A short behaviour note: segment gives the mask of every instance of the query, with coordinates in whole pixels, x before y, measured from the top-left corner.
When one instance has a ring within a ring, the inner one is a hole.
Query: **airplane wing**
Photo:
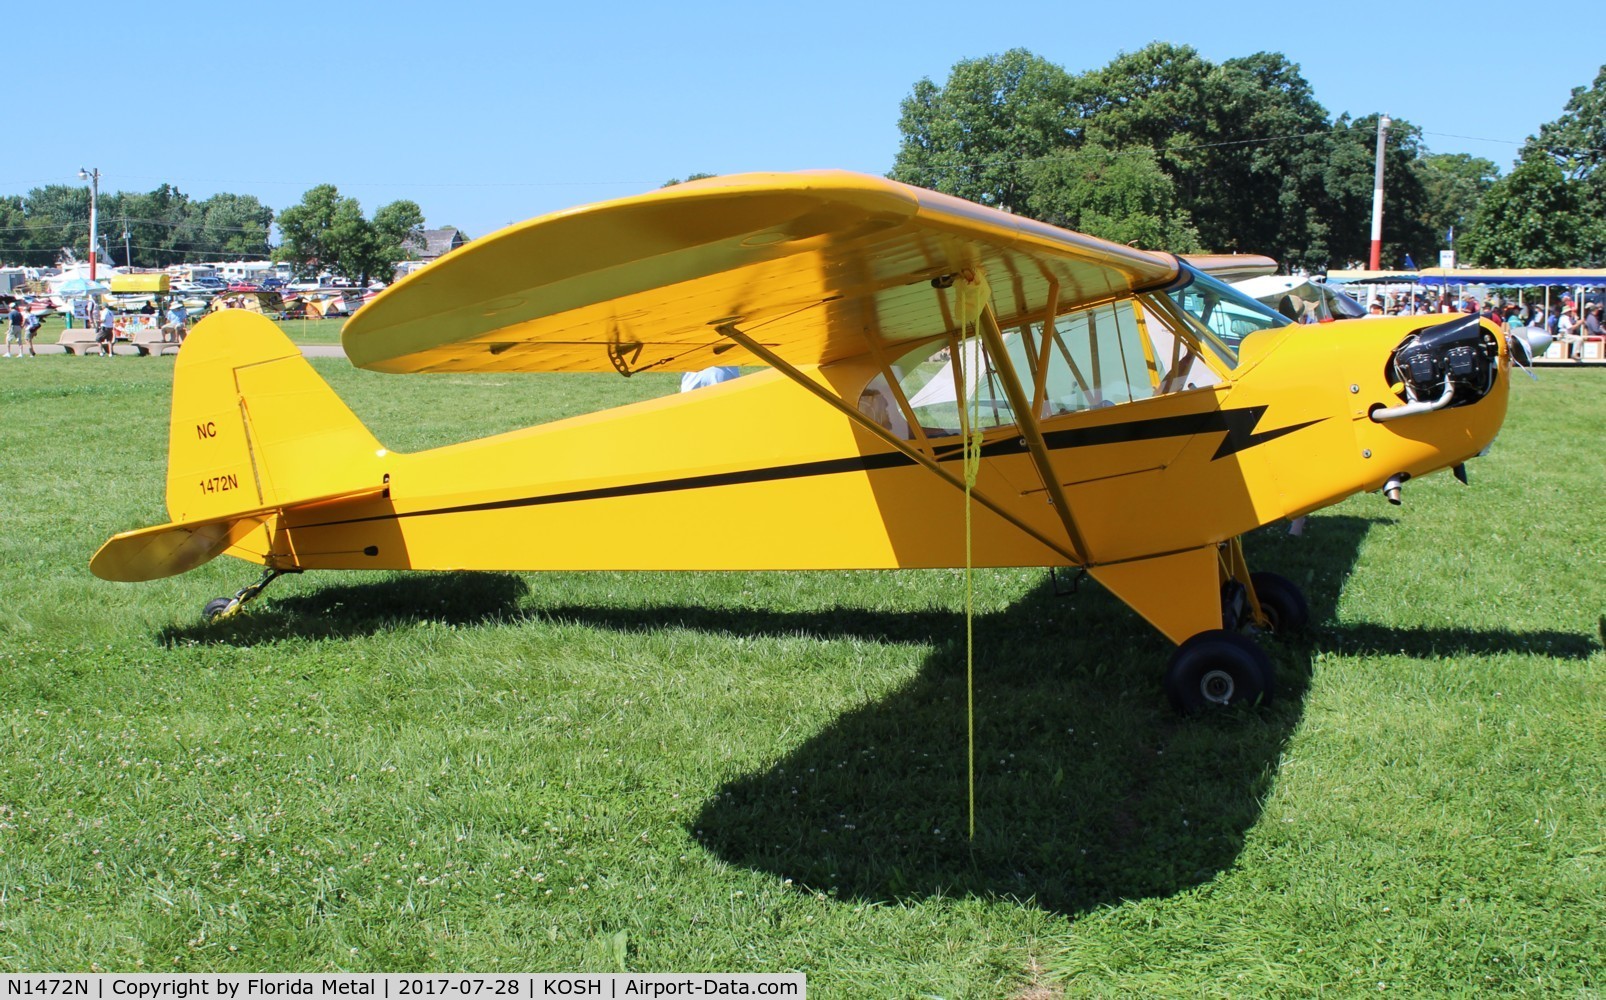
[[[886,179],[844,172],[746,174],[705,180],[540,217],[473,242],[395,283],[347,321],[342,337],[346,355],[359,367],[391,372],[452,371],[693,371],[713,365],[756,365],[768,362],[719,331],[733,325],[777,359],[798,367],[843,360],[872,350],[868,331],[878,333],[877,347],[940,333],[957,325],[946,288],[967,269],[984,269],[993,290],[993,308],[1002,326],[1040,313],[1056,291],[1060,309],[1170,282],[1178,272],[1176,258],[1107,242]]]
[[[1232,282],[1275,274],[1278,268],[1277,262],[1271,258],[1259,255],[1243,254],[1182,254],[1182,259],[1191,265],[1223,281]]]

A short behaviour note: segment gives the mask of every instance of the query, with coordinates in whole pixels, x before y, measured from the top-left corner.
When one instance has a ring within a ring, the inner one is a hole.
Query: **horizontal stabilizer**
[[[116,534],[105,543],[91,560],[90,569],[99,578],[120,582],[144,582],[179,574],[198,567],[243,541],[275,515],[269,514],[238,516],[185,524],[169,524]]]
[[[167,524],[116,534],[104,544],[89,563],[95,576],[115,582],[144,582],[184,573],[201,565],[230,549],[255,551],[263,564],[282,569],[294,569],[292,557],[272,552],[273,522],[286,510],[319,506],[382,495],[382,486],[305,500],[297,503],[244,511],[204,520]],[[254,532],[260,539],[260,545],[250,544]]]

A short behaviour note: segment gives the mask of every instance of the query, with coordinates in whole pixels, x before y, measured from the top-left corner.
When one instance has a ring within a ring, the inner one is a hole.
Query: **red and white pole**
[[[1392,121],[1386,114],[1379,118],[1376,151],[1373,211],[1369,269],[1374,271],[1381,270],[1382,230],[1384,186],[1384,157],[1387,133]]]
[[[90,221],[90,236],[89,259],[90,270],[89,281],[95,282],[97,273],[98,231],[98,183],[99,173],[97,168],[87,171],[80,167],[79,178],[91,180]]]

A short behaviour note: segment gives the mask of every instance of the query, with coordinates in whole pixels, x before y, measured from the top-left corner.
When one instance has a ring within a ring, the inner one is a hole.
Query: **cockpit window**
[[[1028,322],[999,333],[1005,357],[995,357],[980,336],[924,340],[890,362],[889,370],[870,379],[857,400],[860,412],[901,438],[956,436],[969,421],[960,407],[968,408],[982,431],[1016,425],[1015,399],[1026,403],[1037,420],[1219,385],[1237,362],[1236,345],[1252,332],[1287,325],[1288,319],[1208,275],[1183,264],[1183,282],[1173,289],[1072,307],[1047,324]],[[1014,400],[1004,382],[1010,372],[1022,382]]]
[[[1252,333],[1288,325],[1292,321],[1274,310],[1224,283],[1188,265],[1182,264],[1184,282],[1167,291],[1167,296],[1195,329],[1202,341],[1230,367],[1236,367],[1238,345]]]

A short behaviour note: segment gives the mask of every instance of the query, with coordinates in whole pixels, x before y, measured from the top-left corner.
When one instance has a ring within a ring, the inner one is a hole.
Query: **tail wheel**
[[[1286,577],[1270,572],[1254,572],[1250,577],[1261,608],[1269,622],[1271,633],[1286,634],[1303,630],[1309,624],[1309,609],[1305,595],[1299,587]]]
[[[214,620],[222,614],[232,602],[232,598],[220,597],[208,601],[204,607],[202,614],[203,620],[208,621]]]
[[[1272,699],[1275,684],[1273,667],[1269,657],[1252,639],[1231,630],[1210,630],[1193,636],[1180,645],[1173,656],[1165,677],[1164,686],[1168,698],[1175,709],[1183,713],[1237,705],[1266,704]]]

